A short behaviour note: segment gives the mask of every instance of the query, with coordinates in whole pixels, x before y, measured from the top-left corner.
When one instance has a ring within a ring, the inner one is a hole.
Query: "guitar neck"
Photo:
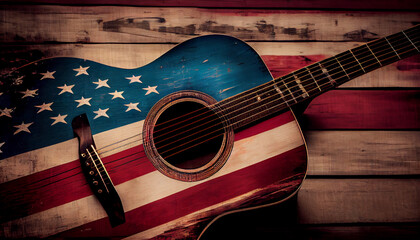
[[[222,113],[234,130],[242,127],[297,104],[317,96],[361,75],[416,54],[420,53],[420,25],[417,26],[383,38],[378,39],[300,69],[284,76],[280,77],[242,93],[231,97],[220,102],[215,105],[216,109]]]

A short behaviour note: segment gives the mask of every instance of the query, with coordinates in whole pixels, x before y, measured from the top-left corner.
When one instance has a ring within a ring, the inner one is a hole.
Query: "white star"
[[[5,142],[1,142],[0,144],[0,148],[5,144]],[[4,153],[1,151],[1,148],[0,151],[0,153]]]
[[[48,79],[54,79],[56,78],[52,75],[57,71],[50,72],[48,71],[45,73],[39,73],[43,75],[43,77],[39,80]]]
[[[56,87],[63,90],[57,95],[61,95],[63,93],[68,92],[72,94],[73,94],[72,88],[76,85],[69,85],[68,87],[65,83],[64,86],[62,86]]]
[[[37,89],[31,90],[27,89],[26,91],[21,91],[20,93],[24,94],[22,97],[22,99],[26,97],[35,97],[33,96],[37,95],[39,94],[35,92],[39,90]]]
[[[51,126],[57,124],[55,123],[59,123],[59,122],[67,124],[67,123],[64,119],[69,115],[61,115],[59,113],[57,117],[51,117],[49,118],[54,120],[54,121],[51,125]]]
[[[79,72],[74,76],[78,76],[82,74],[89,75],[87,72],[87,68],[88,70],[89,66],[88,67],[84,67],[80,66],[79,68],[75,69],[72,70]]]
[[[13,109],[4,108],[2,111],[0,108],[0,117],[2,116],[6,116],[12,118],[11,113],[12,111],[13,113]]]
[[[45,101],[42,105],[38,105],[34,107],[40,108],[37,113],[39,113],[45,110],[52,111],[51,106],[53,103],[53,102],[46,104]]]
[[[98,79],[98,82],[94,82],[92,83],[99,85],[95,88],[97,89],[101,87],[105,87],[110,88],[110,87],[107,83],[108,79],[104,80],[102,80]]]
[[[146,88],[144,88],[142,89],[147,91],[145,95],[147,95],[153,92],[158,94],[160,93],[156,90],[157,86],[152,86],[154,87],[149,86]]]
[[[93,98],[84,98],[82,95],[82,98],[78,100],[74,100],[79,103],[77,107],[77,108],[84,105],[88,105],[90,106],[92,105],[88,102]]]
[[[132,75],[132,77],[127,77],[125,78],[130,80],[129,84],[136,82],[141,83],[143,83],[139,80],[141,77],[141,75],[137,76]]]
[[[103,110],[99,108],[99,110],[97,111],[92,111],[96,114],[98,114],[93,118],[95,119],[101,117],[101,116],[109,118],[109,116],[105,113],[110,109],[108,108]]]
[[[32,126],[33,122],[25,124],[23,121],[21,125],[17,125],[13,127],[18,128],[15,132],[14,135],[15,135],[20,132],[24,131],[25,132],[31,133],[29,129],[28,129],[31,124]]]
[[[119,98],[125,99],[122,95],[124,92],[125,91],[117,92],[117,89],[114,93],[110,93],[108,94],[113,95],[112,99]]]
[[[128,107],[126,111],[127,112],[131,110],[136,110],[140,112],[142,111],[136,106],[140,103],[131,103],[129,104],[123,104]]]

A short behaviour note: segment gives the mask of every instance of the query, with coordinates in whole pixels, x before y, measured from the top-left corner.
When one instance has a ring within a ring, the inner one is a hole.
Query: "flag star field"
[[[153,80],[149,80],[141,73],[141,69],[120,69],[81,59],[69,58],[54,58],[36,62],[16,71],[10,75],[11,81],[11,87],[2,89],[0,95],[0,159],[51,145],[74,138],[71,126],[72,119],[79,114],[86,113],[91,122],[93,134],[131,123],[135,120],[139,121],[144,119],[149,106],[159,100],[159,85]],[[61,133],[54,136],[44,133],[53,131]],[[139,129],[139,133],[143,130]]]

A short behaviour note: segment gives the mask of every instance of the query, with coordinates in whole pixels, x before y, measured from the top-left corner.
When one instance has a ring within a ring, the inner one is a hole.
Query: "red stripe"
[[[84,176],[81,171],[80,166],[80,161],[76,160],[71,162],[2,184],[0,190],[0,199],[1,222],[2,222],[32,214],[57,206],[88,196],[92,194]],[[102,159],[113,181],[116,185],[147,173],[156,170],[145,156],[141,145]]]
[[[8,182],[4,183],[0,185],[0,222],[3,222],[39,212],[51,208],[85,197],[92,194],[86,180],[81,172],[79,159],[68,163]],[[154,167],[146,157],[143,150],[143,146],[138,146],[107,157],[102,159],[114,184],[117,185],[148,173],[154,171]],[[278,116],[249,128],[235,135],[236,141],[271,129],[289,122],[293,120],[293,116],[289,111]]]
[[[304,122],[303,127],[306,129],[420,129],[420,90],[333,90],[314,99],[304,113]]]
[[[297,56],[289,56],[267,55],[262,55],[261,57],[267,66],[271,73],[274,78],[282,76],[288,74],[293,71],[297,70],[309,65],[327,58],[327,56],[323,55],[319,55]]]
[[[290,182],[280,185],[278,191],[281,187],[290,189],[284,192],[285,197],[292,193],[297,188],[301,181],[306,170],[306,148],[302,146],[251,166],[198,185],[167,197],[138,208],[126,213],[126,218],[127,222],[122,225],[115,228],[111,228],[107,217],[81,226],[58,235],[58,237],[108,237],[106,238],[128,236],[160,225],[199,210],[230,199],[253,190],[265,187],[276,182],[283,180],[292,176],[299,175],[300,179],[296,185],[290,188]]]

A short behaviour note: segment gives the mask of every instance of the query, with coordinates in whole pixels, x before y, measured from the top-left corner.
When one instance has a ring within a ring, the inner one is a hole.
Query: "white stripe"
[[[227,205],[233,204],[238,201],[245,198],[249,197],[257,193],[260,189],[255,190],[251,191],[234,198],[225,201],[211,206],[192,213],[177,219],[171,221],[139,233],[123,238],[125,240],[135,240],[150,239],[159,235],[169,230],[179,228],[179,229],[186,228],[190,225],[196,223],[195,221],[204,217],[206,213],[218,208],[223,207]]]
[[[304,145],[297,123],[293,121],[279,127],[239,141],[235,143],[231,156],[224,167],[217,173],[211,177],[202,181],[196,182],[184,182],[171,179],[156,171],[150,173],[131,180],[116,186],[116,188],[122,200],[125,211],[129,211],[150,203],[209,180],[225,175],[265,160],[300,146]],[[66,204],[31,215],[17,220],[13,220],[0,225],[6,237],[45,237],[106,217],[106,213],[94,196],[89,196]]]
[[[54,167],[77,160],[78,158],[78,139],[72,139],[54,145],[21,154],[1,160],[0,161],[0,183],[6,182]],[[140,135],[137,135],[133,138],[127,139],[127,141],[121,141],[128,137],[126,136],[131,136],[135,133],[141,133],[144,121],[141,121],[110,130],[100,133],[94,135],[94,140],[98,149],[99,148],[117,142],[119,143],[111,146],[110,146],[102,150],[101,157],[105,157],[138,145],[142,144],[142,139]],[[121,148],[115,149],[118,146],[122,146]]]

